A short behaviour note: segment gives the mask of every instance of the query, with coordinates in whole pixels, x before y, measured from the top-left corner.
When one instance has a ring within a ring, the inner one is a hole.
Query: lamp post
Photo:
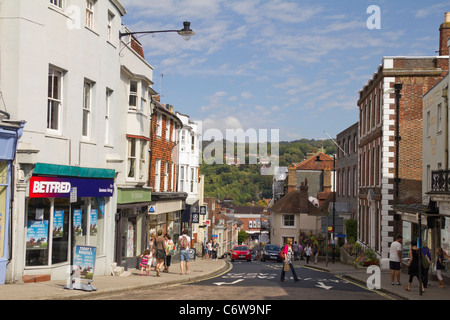
[[[125,36],[140,34],[147,34],[164,33],[175,32],[182,36],[187,42],[191,37],[191,36],[195,35],[195,31],[194,33],[190,28],[190,22],[186,21],[182,23],[184,25],[183,29],[179,30],[169,30],[149,31],[129,32],[123,33],[119,31],[119,39]]]
[[[336,154],[334,154],[333,157],[333,164],[334,168],[333,183],[335,189],[333,193],[333,201],[332,222],[332,263],[335,263],[335,239],[334,234],[335,236],[335,216],[336,212],[335,208],[336,200],[336,188],[337,190],[336,181]],[[315,164],[318,165],[322,162],[319,155],[316,156]],[[326,263],[328,266],[328,242],[326,245],[327,263]],[[328,240],[328,216],[327,218],[327,242]]]

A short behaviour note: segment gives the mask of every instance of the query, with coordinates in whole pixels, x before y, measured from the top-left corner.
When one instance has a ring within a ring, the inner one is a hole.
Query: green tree
[[[239,230],[238,237],[238,244],[241,244],[249,238],[248,234],[245,230],[241,230],[240,232]]]

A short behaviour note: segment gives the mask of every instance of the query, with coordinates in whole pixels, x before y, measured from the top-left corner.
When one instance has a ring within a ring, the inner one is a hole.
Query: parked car
[[[240,260],[238,259],[245,260],[251,262],[251,252],[247,246],[243,245],[235,245],[230,252],[231,257],[231,261]]]
[[[261,261],[272,260],[277,260],[275,261],[280,262],[282,261],[280,257],[279,258],[279,253],[281,249],[281,247],[277,245],[271,244],[267,244],[263,249],[261,255]]]

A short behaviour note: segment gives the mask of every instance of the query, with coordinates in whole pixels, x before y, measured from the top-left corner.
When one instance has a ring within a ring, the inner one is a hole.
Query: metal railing
[[[437,171],[432,171],[431,178],[431,191],[441,191],[448,192],[449,190],[449,176],[450,170],[435,170]]]

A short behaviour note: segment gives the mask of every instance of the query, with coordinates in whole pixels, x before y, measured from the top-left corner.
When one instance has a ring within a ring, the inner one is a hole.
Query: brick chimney
[[[325,167],[323,171],[323,191],[326,192],[331,192],[331,168],[329,167]]]
[[[300,213],[307,213],[308,211],[308,206],[309,198],[307,182],[305,179],[305,182],[301,182],[300,191],[300,199],[299,207]]]
[[[289,192],[297,189],[297,171],[295,167],[289,167],[288,172],[288,178],[287,193],[289,193]]]
[[[440,30],[440,39],[439,56],[444,56],[449,55],[449,50],[447,46],[447,41],[449,40],[450,36],[450,12],[446,12],[445,15],[445,19],[444,23],[442,23],[439,30]]]

